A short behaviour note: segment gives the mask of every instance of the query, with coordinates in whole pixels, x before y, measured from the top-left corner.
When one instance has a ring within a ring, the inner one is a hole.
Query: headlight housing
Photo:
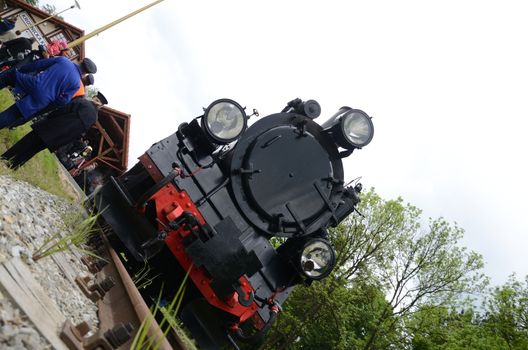
[[[322,125],[324,129],[329,131],[337,144],[346,149],[351,150],[364,147],[373,139],[374,129],[371,118],[364,111],[357,109],[353,109],[349,107],[341,107],[338,112],[331,117],[327,122]]]
[[[202,127],[207,135],[215,144],[227,144],[238,139],[247,127],[247,117],[244,110],[239,104],[232,100],[228,99],[219,99],[210,104],[202,118]]]
[[[328,241],[320,238],[316,238],[307,241],[302,248],[299,258],[299,264],[300,270],[303,274],[306,277],[313,280],[319,280],[327,276],[332,270],[335,264],[335,251]]]

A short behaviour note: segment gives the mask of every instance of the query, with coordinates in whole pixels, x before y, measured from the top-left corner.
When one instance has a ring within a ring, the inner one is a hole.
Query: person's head
[[[47,51],[45,46],[40,44],[38,46],[39,55],[43,58],[46,59],[50,57],[48,52]]]
[[[90,73],[90,74],[83,75],[81,79],[84,85],[85,86],[89,86],[94,84],[94,78],[93,74]]]
[[[94,62],[90,59],[89,58],[85,58],[81,61],[80,65],[81,71],[83,74],[89,74],[87,73],[95,74],[97,71],[97,67]]]
[[[108,102],[105,96],[100,92],[97,93],[97,94],[92,97],[92,100],[98,108],[101,108],[102,106],[107,104]]]
[[[61,39],[62,40],[54,40],[46,44],[46,50],[50,56],[57,56],[61,55],[61,50],[69,48],[68,47],[68,45],[66,41]]]

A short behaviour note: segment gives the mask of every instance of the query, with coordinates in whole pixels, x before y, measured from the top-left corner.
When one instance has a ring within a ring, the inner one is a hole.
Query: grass
[[[151,284],[158,276],[159,278],[159,274],[154,276],[155,277],[150,277],[150,266],[148,265],[148,261],[145,260],[143,266],[137,273],[136,272],[132,278],[132,279],[138,290],[145,288]]]
[[[63,182],[60,177],[59,172],[59,165],[56,157],[47,150],[39,153],[23,166],[16,171],[11,170],[3,164],[0,164],[0,175],[7,175],[16,179],[28,182],[46,191],[68,200],[74,199],[70,192],[66,191]],[[13,130],[7,129],[0,130],[0,153],[2,153],[31,130],[30,123],[25,124]],[[8,90],[4,89],[0,91],[0,111],[2,111],[15,102]]]
[[[138,331],[135,336],[130,348],[132,350],[154,350],[155,341],[149,338],[148,333],[151,326],[154,321],[154,317],[159,309],[159,301],[161,297],[161,291],[157,301],[153,308],[150,308],[151,314],[143,320]],[[160,344],[162,340],[159,340]]]
[[[87,255],[99,258],[99,257],[89,250],[85,248],[90,238],[94,235],[100,232],[97,222],[100,213],[96,214],[89,214],[87,217],[83,210],[77,213],[63,218],[64,225],[63,230],[61,230],[46,239],[42,245],[35,251],[32,257],[34,261],[38,260],[56,253],[72,248],[77,250]],[[68,232],[65,234],[62,232]]]
[[[148,336],[148,332],[155,316],[160,312],[163,317],[159,325],[160,329],[163,331],[163,335],[165,338],[171,329],[175,331],[178,335],[186,344],[188,349],[196,349],[191,340],[184,333],[176,316],[181,305],[186,289],[186,283],[190,272],[193,266],[191,265],[171,302],[168,306],[161,306],[162,289],[161,290],[156,302],[151,308],[151,316],[144,319],[135,337],[131,346],[131,349],[136,350],[156,350],[160,348],[163,339],[150,339]]]
[[[183,329],[182,323],[176,315],[180,307],[186,287],[186,284],[178,300],[174,299],[172,303],[176,302],[176,307],[173,312],[170,308],[172,305],[168,308],[164,307],[160,307],[160,310],[163,315],[163,320],[168,322],[169,326],[164,333],[165,337],[171,328],[177,335],[180,340],[184,343],[187,350],[197,350],[196,346],[193,341],[189,338]]]

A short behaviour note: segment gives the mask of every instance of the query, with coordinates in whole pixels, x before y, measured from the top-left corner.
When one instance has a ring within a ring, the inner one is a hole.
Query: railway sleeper
[[[95,302],[103,298],[106,293],[116,284],[115,280],[110,276],[108,276],[98,282],[94,281],[90,283],[91,279],[89,276],[78,276],[75,281],[85,296],[92,301]]]
[[[134,329],[131,323],[121,323],[117,324],[111,329],[104,332],[99,330],[90,336],[86,337],[90,330],[88,325],[85,321],[75,326],[70,320],[66,320],[62,327],[60,334],[60,338],[70,350],[111,350],[116,349],[130,340]]]
[[[86,256],[81,257],[81,261],[88,269],[91,273],[95,274],[99,272],[108,264],[108,260],[92,257],[94,256],[84,255]]]

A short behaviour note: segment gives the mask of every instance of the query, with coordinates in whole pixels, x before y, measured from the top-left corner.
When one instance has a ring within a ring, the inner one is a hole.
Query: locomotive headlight
[[[361,110],[348,107],[343,107],[323,125],[323,128],[330,131],[336,143],[342,147],[351,150],[364,147],[373,139],[374,129],[371,117]]]
[[[348,141],[357,148],[360,148],[366,145],[371,141],[373,134],[373,125],[371,121],[370,117],[361,111],[352,111],[342,117],[342,125],[344,134]]]
[[[247,126],[247,118],[243,108],[237,102],[227,99],[221,99],[212,103],[206,110],[202,120],[202,126],[208,136],[212,138],[213,142],[219,144],[226,144],[235,140],[243,133]]]
[[[307,241],[302,250],[300,258],[300,268],[302,273],[307,277],[314,280],[318,280],[327,276],[333,268],[335,264],[335,252],[329,242],[323,239],[318,238]]]

